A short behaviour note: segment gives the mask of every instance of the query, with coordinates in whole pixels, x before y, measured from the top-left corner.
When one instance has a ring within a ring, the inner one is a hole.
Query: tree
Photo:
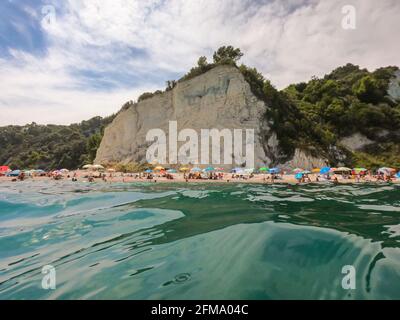
[[[376,103],[383,100],[386,93],[386,86],[384,81],[380,81],[376,79],[372,76],[368,75],[359,80],[353,87],[353,92],[362,102],[371,103]]]
[[[207,58],[205,56],[201,56],[198,60],[197,65],[198,63],[198,67],[202,69],[206,69],[208,65]]]
[[[221,46],[213,55],[213,59],[215,64],[229,64],[234,65],[243,55],[243,54],[239,48],[235,48],[231,46]]]
[[[87,148],[88,160],[91,162],[93,162],[96,156],[97,150],[100,145],[102,138],[101,134],[97,133],[95,134],[94,134],[88,139],[87,144]]]
[[[140,102],[144,100],[148,99],[154,96],[154,94],[150,92],[145,92],[138,97],[138,102]]]
[[[256,68],[250,68],[243,64],[239,67],[240,72],[241,72],[245,79],[249,84],[251,88],[254,95],[261,99],[264,97],[264,91],[263,93],[264,83],[265,79],[263,75],[256,70]]]
[[[168,80],[166,83],[166,91],[170,91],[171,90],[177,85],[177,81],[173,80]]]

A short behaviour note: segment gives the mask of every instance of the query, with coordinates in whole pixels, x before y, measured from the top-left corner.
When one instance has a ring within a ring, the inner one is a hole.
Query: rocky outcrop
[[[340,143],[349,150],[353,152],[362,150],[365,147],[369,145],[374,143],[375,142],[369,139],[365,136],[360,133],[356,133],[352,135],[341,140]]]
[[[96,156],[95,163],[117,162],[135,162],[142,163],[146,161],[146,150],[152,142],[146,142],[146,134],[151,129],[159,128],[168,133],[169,121],[177,121],[178,131],[187,128],[193,129],[200,134],[200,129],[254,129],[255,137],[254,157],[256,166],[269,165],[274,157],[278,146],[278,140],[274,139],[273,135],[265,118],[265,114],[267,106],[253,95],[249,85],[237,68],[230,66],[219,66],[193,79],[178,83],[174,89],[132,105],[119,113],[114,120],[105,130],[104,136]],[[223,150],[221,150],[221,160],[223,157]]]
[[[323,158],[314,157],[302,150],[296,148],[293,158],[289,161],[282,165],[283,168],[286,168],[292,170],[296,168],[310,169],[315,168],[320,168],[326,166],[327,166],[329,161],[327,159]]]
[[[400,101],[400,70],[397,70],[394,75],[396,76],[391,80],[389,84],[388,93],[390,97],[393,101]]]

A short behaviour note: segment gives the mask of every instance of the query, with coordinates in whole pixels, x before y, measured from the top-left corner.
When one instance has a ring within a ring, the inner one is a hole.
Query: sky
[[[0,125],[35,123],[67,124],[79,122],[98,115],[105,116],[117,112],[126,101],[135,100],[143,92],[164,89],[166,80],[178,79],[196,64],[198,57],[205,55],[211,61],[213,52],[222,45],[232,45],[241,49],[244,54],[242,62],[259,70],[280,90],[290,84],[308,80],[313,76],[319,77],[348,62],[373,70],[379,67],[394,65],[400,66],[400,44],[398,33],[400,29],[400,0],[286,0],[92,0],[0,0]],[[356,11],[350,11],[342,11],[344,6],[350,6]],[[343,27],[343,19],[349,25],[349,16],[351,28]]]

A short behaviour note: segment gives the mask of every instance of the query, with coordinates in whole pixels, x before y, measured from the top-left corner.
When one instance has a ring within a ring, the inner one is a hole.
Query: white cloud
[[[10,65],[8,61],[0,60],[0,73],[5,80],[2,85],[2,94],[0,98],[0,109],[3,115],[1,119],[0,124],[24,124],[29,122],[67,124],[91,118],[96,115],[107,116],[119,110],[123,103],[136,97],[148,89],[153,90],[157,87],[146,86],[129,89],[119,89],[108,91],[85,90],[84,85],[69,75],[58,60],[56,53],[44,61],[16,51],[15,56],[18,62]]]
[[[44,57],[36,57],[14,51],[15,60],[0,60],[0,77],[8,80],[3,86],[0,101],[0,110],[6,110],[9,118],[0,120],[0,124],[13,123],[23,123],[31,121],[65,123],[81,120],[96,115],[106,115],[116,111],[125,100],[135,99],[140,92],[157,88],[173,74],[182,73],[192,66],[200,55],[211,56],[213,50],[224,44],[230,44],[240,47],[245,54],[244,62],[259,69],[280,89],[293,82],[306,81],[313,75],[321,76],[335,68],[348,62],[354,63],[370,69],[388,65],[400,65],[400,46],[396,33],[400,28],[400,3],[396,0],[345,0],[333,1],[311,0],[274,1],[210,0],[152,0],[148,1],[116,0],[70,0],[63,6],[68,9],[57,14],[57,23],[47,30],[49,43],[48,54]],[[110,88],[91,89],[92,81],[85,86],[84,78],[70,71],[89,71],[110,75]],[[345,30],[341,28],[342,5],[354,5],[357,13],[357,30]],[[125,84],[118,77],[122,75],[136,80]],[[141,50],[132,52],[132,47]]]

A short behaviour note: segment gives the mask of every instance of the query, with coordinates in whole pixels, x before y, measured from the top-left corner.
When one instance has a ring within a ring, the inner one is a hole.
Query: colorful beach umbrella
[[[244,169],[244,172],[247,174],[252,174],[253,173],[255,169],[253,168],[248,168]]]
[[[331,168],[329,167],[323,167],[320,169],[320,173],[322,174],[326,174],[330,172]]]
[[[13,171],[12,171],[8,173],[7,172],[7,176],[15,177],[20,175],[21,171],[22,170],[15,170]]]
[[[295,175],[295,179],[299,180],[302,179],[303,175],[303,173],[298,173]]]
[[[393,174],[396,170],[392,168],[384,167],[380,168],[378,170],[379,173],[388,174]]]
[[[225,171],[225,169],[221,167],[218,167],[214,169],[216,170],[214,171],[221,172]]]
[[[210,172],[215,170],[215,168],[211,166],[210,166],[206,168],[202,171],[206,172]]]
[[[351,172],[352,170],[351,168],[345,167],[338,167],[340,168],[336,168],[332,171],[337,172]]]
[[[359,173],[367,171],[367,169],[365,168],[354,168],[353,170],[356,174],[360,174]]]
[[[0,172],[6,172],[11,171],[10,167],[8,166],[0,166]]]
[[[269,171],[269,168],[267,167],[262,167],[258,170],[261,172],[265,172]]]
[[[271,168],[270,170],[269,168],[269,173],[274,174],[276,174],[280,172],[280,169],[278,168]]]

